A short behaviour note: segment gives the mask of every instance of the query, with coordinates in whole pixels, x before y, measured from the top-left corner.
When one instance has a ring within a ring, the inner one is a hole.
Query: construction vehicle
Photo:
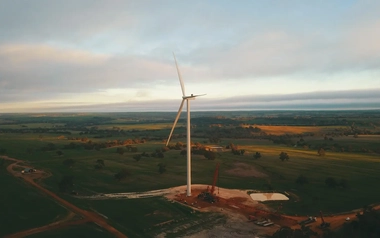
[[[308,217],[308,218],[304,220],[299,222],[300,225],[304,225],[312,223],[317,221],[317,218],[315,217]]]
[[[207,189],[207,190],[199,194],[198,197],[200,199],[202,199],[208,202],[213,203],[217,201],[215,194],[214,196],[215,186],[218,178],[219,170],[219,163],[217,163],[216,166],[214,173],[213,181],[211,189],[210,190],[208,186]]]
[[[326,222],[325,221],[323,217],[323,214],[321,210],[320,213],[320,214],[322,222],[320,225],[320,228],[325,228],[330,227],[330,223]]]
[[[270,221],[261,225],[264,227],[266,227],[274,225],[274,223]]]
[[[275,224],[269,219],[266,219],[262,221],[256,221],[255,224],[261,226],[265,227],[270,226]]]
[[[261,221],[256,221],[255,224],[257,225],[261,225],[267,223],[268,223],[268,219],[267,221],[266,219]],[[269,221],[270,223],[270,220]]]

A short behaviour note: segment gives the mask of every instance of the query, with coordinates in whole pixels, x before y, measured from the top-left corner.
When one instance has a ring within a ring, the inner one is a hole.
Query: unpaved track
[[[89,220],[87,219],[83,219],[72,221],[66,221],[67,217],[62,220],[43,226],[15,233],[10,235],[7,235],[3,238],[16,238],[23,237],[51,230],[62,228],[70,226],[83,224],[89,222]],[[75,216],[75,214],[71,212],[70,213],[69,215],[72,214]],[[69,218],[70,219],[73,217]]]
[[[13,170],[14,165],[19,167],[18,163],[23,163],[23,161],[12,158],[6,156],[2,156],[1,158],[16,162],[11,164],[7,167],[7,171],[14,176],[23,178],[26,182],[35,187],[44,193],[50,196],[55,200],[68,209],[84,218],[83,222],[87,221],[89,222],[93,222],[99,226],[106,230],[112,234],[116,237],[128,237],[107,223],[107,221],[101,216],[93,212],[87,211],[80,208],[65,200],[58,196],[54,193],[46,189],[35,182],[34,183],[34,179],[42,178],[40,176],[36,177],[38,174],[32,174],[32,176],[27,175],[23,175],[19,172]],[[56,226],[53,225],[52,227],[48,227],[44,226],[45,227],[44,231],[52,229],[56,229],[58,225]],[[12,236],[18,234],[17,233],[8,237],[23,237],[26,235],[30,235],[30,232],[19,236]],[[73,224],[77,224],[79,222],[74,220]],[[32,231],[31,235],[32,234],[37,233]],[[43,176],[43,173],[40,174]]]

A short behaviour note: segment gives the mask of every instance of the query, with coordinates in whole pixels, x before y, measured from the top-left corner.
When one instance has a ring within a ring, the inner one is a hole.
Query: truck
[[[317,218],[315,217],[311,217],[311,216],[306,219],[299,222],[299,225],[304,225],[312,223],[317,221]]]
[[[32,168],[25,168],[25,169],[20,172],[23,174],[36,172],[36,169]]]

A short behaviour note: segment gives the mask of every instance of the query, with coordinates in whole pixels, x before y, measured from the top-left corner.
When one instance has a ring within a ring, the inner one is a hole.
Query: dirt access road
[[[69,210],[83,217],[85,219],[77,221],[69,222],[71,224],[65,224],[68,225],[79,224],[87,222],[92,222],[96,224],[106,230],[112,234],[116,237],[124,238],[128,237],[107,223],[107,221],[101,216],[93,212],[87,211],[80,208],[65,200],[58,196],[54,193],[44,188],[38,184],[33,180],[37,179],[41,179],[47,176],[41,171],[29,175],[22,175],[19,171],[15,171],[13,168],[16,166],[24,168],[27,166],[19,165],[25,161],[12,158],[6,156],[2,156],[1,158],[14,162],[7,167],[7,171],[15,177],[21,177],[22,179],[42,192],[48,195],[65,207]],[[57,224],[52,223],[48,225],[37,228],[35,228],[25,231],[20,232],[6,236],[7,237],[22,237],[44,231],[55,229],[62,227],[63,223]]]

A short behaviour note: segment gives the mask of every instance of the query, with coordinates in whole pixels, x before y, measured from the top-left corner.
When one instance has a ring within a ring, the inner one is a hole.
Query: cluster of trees
[[[156,149],[156,151],[151,153],[151,157],[158,158],[164,158],[165,156],[164,157],[164,152],[162,150]]]
[[[202,122],[201,125],[197,125],[198,129],[193,132],[192,136],[195,137],[206,138],[212,143],[220,143],[222,138],[260,138],[266,135],[261,129],[257,127],[247,126],[241,126],[239,121],[235,121],[234,125],[225,124],[221,123],[221,124],[212,123],[204,126]]]
[[[262,157],[260,152],[255,152],[255,154],[253,156],[254,159],[258,159]]]
[[[331,188],[335,188],[339,187],[345,189],[349,187],[348,182],[346,179],[340,179],[338,182],[335,178],[331,177],[327,177],[325,181],[325,185]],[[303,175],[299,175],[295,181],[295,183],[300,185],[304,185],[309,183],[309,179],[305,176]]]
[[[306,226],[302,225],[300,229],[293,229],[289,227],[282,227],[275,232],[271,237],[274,238],[304,238],[317,237],[318,235],[318,233],[312,230],[311,230],[310,226]]]
[[[149,154],[150,153],[144,152],[140,154],[137,154],[133,155],[133,160],[134,158],[137,162],[141,160],[141,158],[146,157],[163,158],[164,158],[164,154],[160,149],[156,149],[156,151]]]
[[[339,187],[344,189],[348,188],[348,181],[345,179],[340,179],[338,182],[335,178],[331,177],[327,177],[329,178],[326,178],[325,182],[326,186],[331,187],[329,188],[334,188]]]
[[[164,158],[165,156],[164,154],[167,150],[168,152],[168,147],[161,147],[163,148],[159,148],[155,149],[155,151],[150,153],[144,152],[140,154],[137,154],[133,155],[133,160],[134,158],[137,162],[141,160],[141,158],[146,157],[160,158]],[[138,152],[136,151],[131,151],[134,152]]]
[[[99,158],[96,162],[96,164],[94,166],[95,169],[103,169],[105,166],[104,160],[100,159]]]
[[[7,133],[26,134],[62,134],[69,135],[72,133],[69,131],[60,129],[48,128],[24,128],[20,129],[8,128],[1,128],[0,131],[0,133]]]
[[[123,155],[126,152],[131,152],[135,153],[138,152],[138,148],[134,146],[128,145],[124,147],[120,147],[116,148],[116,153],[121,154],[119,155]]]
[[[124,168],[119,171],[119,172],[114,175],[115,179],[118,179],[116,180],[120,181],[130,176],[131,174],[128,169]],[[166,168],[166,164],[162,162],[157,165],[158,167],[158,172],[161,174],[165,173],[167,171]]]
[[[292,136],[287,134],[286,135],[276,136],[271,135],[268,139],[272,141],[275,144],[283,144],[289,146],[293,146],[294,144],[294,143],[291,138]],[[294,134],[293,137],[295,136]]]
[[[321,148],[324,152],[328,151],[337,152],[362,152],[366,153],[377,152],[375,147],[371,149],[371,148],[360,147],[359,148],[360,144],[356,145],[346,145],[346,146],[335,143],[331,144],[323,143],[322,144],[318,144],[313,146],[310,146],[310,148],[318,148],[317,152],[319,155],[319,151]],[[380,150],[377,151],[380,152]]]
[[[107,138],[115,136],[126,136],[135,133],[139,132],[140,131],[135,129],[126,131],[117,127],[113,127],[113,129],[106,129],[102,130],[97,128],[98,127],[93,127],[89,129],[85,128],[82,128],[80,133],[78,134],[81,135],[94,135],[93,138]]]
[[[145,143],[146,141],[146,139],[127,139],[125,140],[110,140],[106,142],[109,145],[116,146],[123,145],[127,145],[138,144]],[[91,141],[89,138],[85,137],[68,137],[68,140],[72,140],[84,142],[87,142]],[[93,143],[92,141],[91,143]]]
[[[281,152],[279,155],[279,159],[284,162],[284,161],[288,161],[289,159],[289,155],[285,152]]]
[[[116,180],[120,181],[128,177],[129,175],[130,177],[130,172],[125,168],[122,169],[117,173],[114,175],[115,179],[118,179]]]
[[[317,152],[319,156],[325,156],[326,153],[324,149],[323,148],[319,148]]]
[[[303,175],[300,175],[296,180],[295,182],[300,185],[308,184],[309,182],[308,178]]]
[[[212,160],[216,159],[217,155],[217,153],[212,151],[207,150],[204,148],[196,149],[196,148],[191,151],[193,153],[191,154],[202,155],[207,159],[210,160]],[[185,156],[187,155],[187,150],[182,150],[180,153],[180,155]]]
[[[207,151],[205,149],[203,154],[206,159],[211,160],[215,160],[215,159],[217,155],[216,153],[212,151]]]
[[[186,144],[185,144],[181,142],[177,142],[176,144],[170,144],[166,147],[170,150],[183,150],[181,149],[186,148]]]
[[[380,237],[380,212],[379,210],[375,210],[373,206],[365,206],[363,209],[362,213],[358,213],[356,216],[358,220],[353,220],[352,222],[345,224],[341,231],[344,237]]]
[[[239,150],[232,149],[231,152],[235,155],[244,155],[245,154],[245,150],[243,149],[237,149]]]
[[[243,149],[239,149],[238,145],[234,145],[233,143],[229,143],[225,148],[227,149],[231,149],[231,152],[235,155],[243,155],[245,154],[245,150]]]
[[[136,154],[138,155],[134,155],[133,158],[134,159],[138,162],[138,160],[139,162],[142,157],[142,154]],[[148,157],[151,157],[148,155],[147,153]],[[145,151],[144,153],[146,154]]]
[[[144,143],[147,141],[142,139],[140,140],[116,140],[104,142],[94,142],[90,140],[85,140],[87,139],[83,138],[80,140],[87,143],[79,143],[71,142],[67,145],[63,145],[63,149],[76,149],[83,148],[89,150],[99,150],[103,148],[108,148],[118,146],[125,145],[126,150],[133,150],[133,146],[130,145],[135,144]]]
[[[166,164],[164,163],[159,163],[158,166],[158,170],[160,174],[164,174],[162,173],[166,172]]]
[[[217,143],[217,144],[222,142],[222,141],[219,136],[216,136],[214,135],[210,137],[209,140],[210,143]]]

